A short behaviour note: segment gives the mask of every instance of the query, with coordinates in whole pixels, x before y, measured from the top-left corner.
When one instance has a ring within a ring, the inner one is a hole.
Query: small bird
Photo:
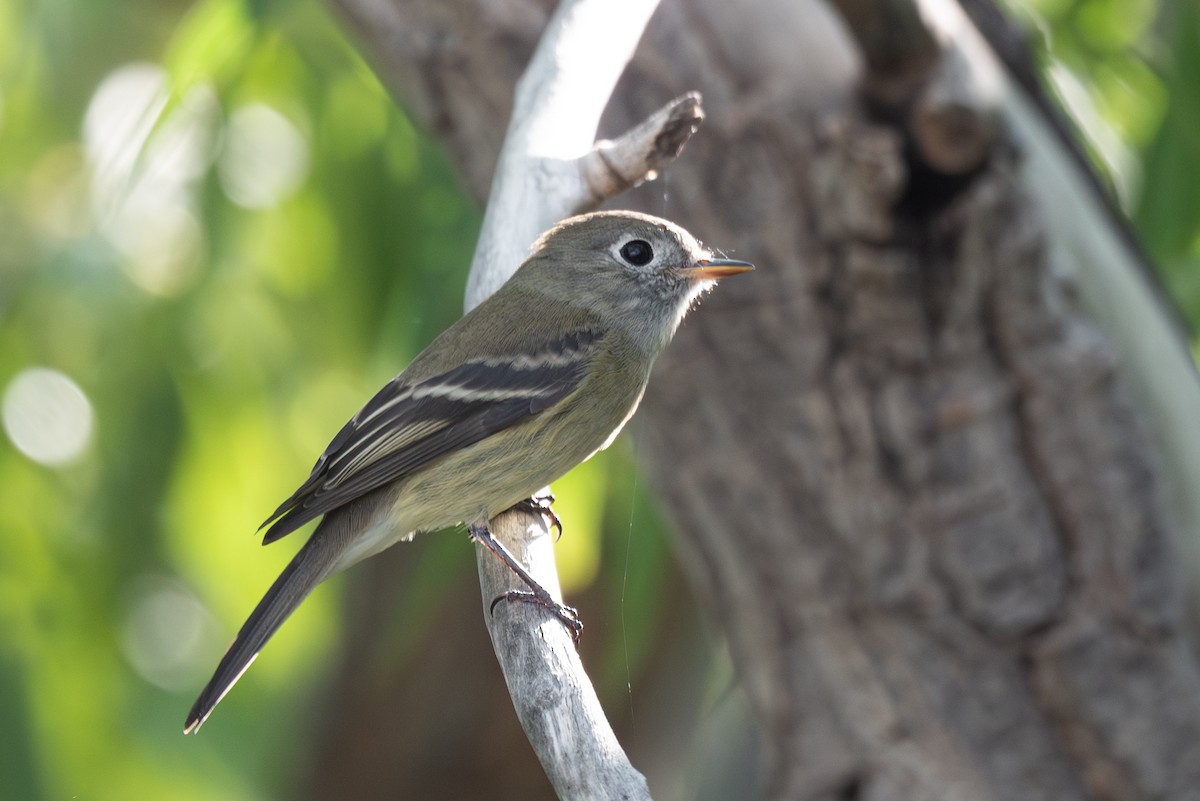
[[[547,606],[579,634],[573,610],[557,605],[487,531],[489,518],[520,503],[611,443],[640,402],[653,364],[696,299],[722,278],[754,269],[749,262],[715,258],[691,234],[666,220],[628,211],[592,213],[567,219],[541,236],[528,258],[500,289],[442,333],[343,427],[316,462],[309,478],[263,523],[266,545],[323,515],[321,522],[247,619],[187,716],[184,733],[196,732],[273,634],[315,586],[333,574],[414,534],[466,524],[473,538],[493,550],[532,587],[527,599]]]

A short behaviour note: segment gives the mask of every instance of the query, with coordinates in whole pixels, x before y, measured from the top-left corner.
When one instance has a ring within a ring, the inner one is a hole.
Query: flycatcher
[[[753,269],[748,262],[714,258],[691,234],[666,220],[631,212],[601,212],[570,218],[543,235],[514,275],[497,291],[440,335],[345,425],[321,455],[307,480],[266,521],[265,545],[322,516],[314,532],[252,612],[189,713],[184,733],[196,731],[278,628],[317,584],[336,572],[417,533],[467,524],[473,537],[505,559],[531,587],[530,599],[547,606],[571,626],[569,611],[555,603],[487,532],[487,520],[524,500],[611,443],[640,402],[654,362],[695,300],[720,279]]]

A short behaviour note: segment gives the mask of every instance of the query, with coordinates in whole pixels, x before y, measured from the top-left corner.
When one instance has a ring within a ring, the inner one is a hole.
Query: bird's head
[[[714,286],[717,280],[753,269],[751,263],[716,257],[684,229],[664,219],[629,211],[612,211],[587,214],[567,219],[544,234],[535,245],[530,257],[518,274],[525,280],[536,281],[539,289],[561,302],[580,305],[607,317],[655,352],[663,348],[694,301]]]

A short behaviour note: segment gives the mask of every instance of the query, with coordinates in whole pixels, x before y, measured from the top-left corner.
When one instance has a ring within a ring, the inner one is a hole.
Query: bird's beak
[[[746,261],[723,259],[701,259],[689,268],[683,269],[681,273],[695,280],[718,279],[740,274],[754,269],[754,265]]]

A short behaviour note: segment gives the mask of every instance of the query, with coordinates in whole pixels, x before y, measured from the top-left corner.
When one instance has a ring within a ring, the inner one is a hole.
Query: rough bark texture
[[[637,194],[646,210],[672,217],[713,244],[760,265],[753,278],[724,285],[686,325],[660,364],[640,414],[644,456],[679,529],[679,552],[693,585],[722,623],[767,749],[767,795],[779,799],[1035,799],[1200,799],[1200,673],[1181,627],[1181,601],[1168,527],[1138,415],[1122,391],[1113,349],[1072,308],[1046,257],[1041,213],[1022,188],[1016,150],[999,138],[984,168],[953,187],[946,205],[901,219],[893,211],[915,181],[906,141],[888,122],[870,122],[851,99],[847,42],[818,5],[665,0],[611,106],[612,127],[619,130],[685,90],[703,91],[709,120],[669,175],[668,189]],[[484,198],[514,83],[548,13],[547,3],[337,0],[368,52],[407,106],[445,142],[472,192]]]

